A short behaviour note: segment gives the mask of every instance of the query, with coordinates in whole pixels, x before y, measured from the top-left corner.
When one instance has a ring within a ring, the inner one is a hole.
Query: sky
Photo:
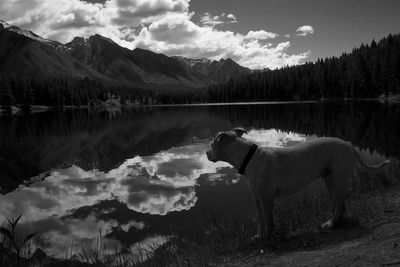
[[[372,39],[378,40],[390,33],[400,33],[400,1],[395,0],[220,0],[44,0],[0,0],[0,19],[9,23],[34,32],[44,37],[65,43],[71,41],[76,36],[88,37],[96,33],[110,38],[119,45],[132,49],[137,47],[172,56],[177,55],[192,58],[208,58],[216,60],[229,57],[244,66],[253,69],[269,68],[273,69],[289,65],[295,65],[348,52],[364,43],[370,43]]]

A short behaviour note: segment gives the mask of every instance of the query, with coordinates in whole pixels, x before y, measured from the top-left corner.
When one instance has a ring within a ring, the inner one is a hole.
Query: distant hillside
[[[120,46],[109,39],[97,34],[87,39],[76,37],[71,42],[64,44],[43,38],[32,32],[24,30],[0,21],[0,73],[14,74],[29,77],[44,77],[76,78],[80,79],[86,77],[90,79],[110,85],[123,86],[121,85],[145,88],[170,87],[203,88],[211,84],[223,82],[241,75],[250,73],[250,70],[239,65],[231,60],[210,61],[201,67],[201,71],[197,68],[188,68],[187,59],[172,57],[142,49],[129,50]]]
[[[207,99],[212,102],[253,101],[284,100],[304,100],[333,98],[337,99],[356,98],[376,98],[382,94],[400,93],[400,34],[387,36],[378,42],[374,40],[368,45],[363,44],[349,54],[345,53],[338,57],[317,60],[317,62],[274,70],[258,71],[244,77],[230,80],[224,84],[210,86]]]

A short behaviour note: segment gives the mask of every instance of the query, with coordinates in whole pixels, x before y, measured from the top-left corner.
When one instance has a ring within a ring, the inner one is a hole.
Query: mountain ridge
[[[120,46],[111,39],[97,34],[92,35],[88,38],[77,37],[65,44],[44,38],[30,31],[24,30],[0,20],[0,47],[3,53],[0,52],[0,73],[14,73],[19,75],[41,77],[61,77],[82,78],[86,77],[109,84],[143,87],[180,87],[199,88],[227,81],[231,78],[236,78],[242,75],[249,74],[251,70],[241,66],[230,59],[222,59],[218,61],[207,59],[191,59],[178,56],[168,56],[140,48],[130,49]]]

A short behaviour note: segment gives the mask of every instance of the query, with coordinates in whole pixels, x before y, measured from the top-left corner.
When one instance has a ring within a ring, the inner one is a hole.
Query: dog
[[[206,152],[207,157],[211,162],[223,161],[232,165],[246,176],[255,204],[259,228],[255,238],[270,239],[273,225],[273,215],[274,199],[289,196],[299,191],[318,178],[322,178],[334,200],[334,212],[330,219],[320,226],[324,229],[332,229],[345,211],[345,190],[352,171],[357,163],[374,170],[378,169],[391,162],[387,160],[375,166],[364,163],[356,150],[350,143],[338,138],[324,137],[314,139],[293,146],[282,148],[260,148],[252,142],[243,138],[242,134],[247,133],[243,128],[236,128],[230,131],[217,133],[211,141],[211,149]]]

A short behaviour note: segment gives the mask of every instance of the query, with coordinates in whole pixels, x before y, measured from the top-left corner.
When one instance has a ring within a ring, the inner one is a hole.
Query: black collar
[[[239,170],[239,174],[244,174],[245,170],[247,166],[247,165],[254,154],[256,150],[259,147],[255,144],[252,144]]]

